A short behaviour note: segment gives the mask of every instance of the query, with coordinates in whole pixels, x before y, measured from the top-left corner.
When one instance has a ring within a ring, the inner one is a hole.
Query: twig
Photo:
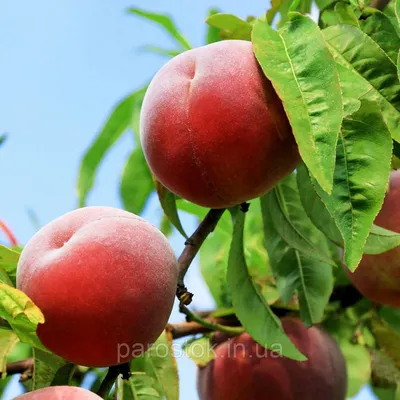
[[[235,327],[223,325],[219,323],[214,322],[210,319],[204,319],[192,312],[182,303],[180,306],[180,312],[186,315],[189,322],[195,322],[211,331],[218,331],[234,335],[238,335],[244,332],[244,327]]]
[[[6,371],[7,375],[22,374],[26,376],[26,378],[28,378],[33,375],[34,364],[34,360],[33,358],[29,358],[27,359],[26,359],[14,362],[8,363],[6,367]],[[21,376],[21,379],[25,381],[24,376]]]
[[[382,11],[386,8],[387,5],[389,4],[390,0],[372,0],[368,6],[379,10]]]
[[[97,393],[100,397],[105,398],[107,396],[119,375],[122,373],[123,379],[129,379],[130,375],[130,367],[129,363],[119,365],[110,367],[109,368],[105,377],[103,380]]]
[[[191,237],[186,240],[184,249],[178,260],[179,270],[178,285],[176,294],[181,303],[187,305],[191,302],[193,295],[189,292],[187,290],[184,283],[184,278],[193,260],[197,254],[201,246],[207,237],[215,228],[225,210],[226,209],[211,209]]]

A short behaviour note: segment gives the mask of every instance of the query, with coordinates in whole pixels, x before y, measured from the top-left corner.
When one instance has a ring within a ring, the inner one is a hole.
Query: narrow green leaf
[[[273,25],[272,24],[275,18],[278,13],[284,2],[284,0],[271,0],[271,8],[267,11],[266,15],[266,19],[269,25]]]
[[[365,33],[353,26],[347,25],[336,25],[328,28],[323,31],[325,39],[328,44],[333,55],[338,63],[354,72],[354,74],[362,78],[368,86],[368,91],[362,98],[377,102],[380,108],[387,126],[392,135],[395,140],[400,141],[400,85],[395,65],[382,49]]]
[[[0,318],[7,320],[20,340],[24,343],[30,344],[33,346],[41,349],[47,351],[45,347],[40,342],[36,334],[36,328],[39,323],[44,323],[44,317],[42,313],[39,309],[23,292],[8,285],[0,282]]]
[[[231,298],[226,280],[227,269],[228,263],[229,247],[232,235],[232,227],[230,232],[225,232],[218,224],[213,233],[209,235],[203,244],[200,249],[200,271],[216,303],[217,307],[229,307],[231,304]],[[229,219],[229,214],[225,213],[223,217]]]
[[[338,22],[341,24],[345,24],[352,25],[358,27],[359,27],[359,21],[351,5],[344,2],[338,2],[335,6],[335,11],[336,13],[338,18]]]
[[[185,344],[184,349],[187,356],[199,367],[205,367],[208,363],[214,359],[214,354],[211,341],[208,337],[200,337],[202,338],[195,339]]]
[[[150,349],[145,354],[146,363],[150,366],[152,373],[161,388],[166,400],[179,400],[179,382],[177,366],[172,345],[172,336],[170,332],[164,331]]]
[[[215,27],[211,25],[209,25],[207,29],[205,42],[207,43],[205,44],[209,44],[220,41],[221,39],[220,33],[220,29]],[[206,22],[210,17],[211,17],[216,14],[219,14],[220,12],[217,8],[212,8],[208,10]]]
[[[297,181],[301,200],[305,211],[315,226],[329,239],[338,246],[343,247],[343,239],[334,221],[320,197],[317,194],[309,176],[307,169],[304,164],[300,164],[297,169]],[[400,245],[400,234],[385,229],[372,224],[370,232],[365,245],[364,254],[379,254],[390,250]]]
[[[182,226],[177,209],[176,200],[176,196],[166,188],[158,181],[153,177],[153,182],[155,186],[161,206],[165,214],[178,231],[186,238],[188,238]]]
[[[207,18],[207,24],[216,28],[220,30],[220,34],[221,38],[226,39],[230,39],[251,40],[251,34],[253,27],[253,25],[245,21],[234,15],[230,14],[215,14]]]
[[[395,12],[397,19],[397,20],[400,26],[400,0],[395,0]]]
[[[289,176],[282,184],[278,185],[267,194],[268,205],[272,220],[276,230],[280,237],[291,247],[299,251],[304,255],[319,262],[323,262],[331,265],[336,266],[331,258],[323,236],[313,225],[306,214],[301,204],[300,199],[294,184],[294,176]]]
[[[63,359],[52,353],[45,352],[35,348],[34,353],[34,373],[32,383],[32,390],[35,390],[49,386],[52,382],[58,370],[68,363]]]
[[[400,79],[400,51],[399,51],[397,59],[397,70],[399,81]]]
[[[360,26],[363,32],[367,34],[387,55],[395,64],[397,60],[397,56],[400,46],[400,38],[389,17],[380,11],[375,9],[366,9],[364,12],[360,21]]]
[[[4,144],[7,139],[8,135],[7,137],[7,134],[1,134],[0,137],[0,146]]]
[[[66,363],[66,364],[60,367],[56,373],[51,383],[52,386],[62,386],[67,385],[71,386],[73,383],[74,374],[77,368],[77,365],[70,363]]]
[[[389,179],[392,148],[392,140],[376,104],[363,99],[361,108],[349,117],[344,119],[338,143],[336,165],[334,176],[334,185],[332,194],[328,195],[321,189],[316,181],[313,182],[318,194],[323,201],[334,220],[344,240],[345,254],[345,265],[354,272],[362,256],[364,246],[373,222],[382,205]]]
[[[8,264],[13,263],[18,263],[19,257],[20,257],[20,253],[11,249],[8,248],[3,245],[0,245],[0,265]]]
[[[138,147],[132,151],[127,161],[123,171],[120,186],[120,193],[124,208],[132,213],[139,214],[143,209],[147,201],[149,196],[154,189],[152,177],[147,165],[142,149]]]
[[[81,208],[85,205],[88,194],[93,186],[97,169],[106,154],[127,129],[131,127],[133,111],[142,102],[145,90],[141,89],[124,98],[114,109],[98,135],[85,154],[81,162],[77,186],[79,205]]]
[[[310,326],[321,321],[327,304],[333,288],[333,275],[331,265],[314,259],[289,245],[279,231],[280,221],[274,221],[275,208],[270,205],[275,201],[271,195],[267,194],[261,198],[262,213],[264,225],[265,241],[271,265],[272,266],[281,298],[284,303],[289,303],[296,292],[299,298],[301,318],[306,325]],[[283,192],[288,216],[292,224],[296,224],[306,236],[319,244],[319,248],[328,253],[329,249],[325,237],[312,224],[302,207],[299,195],[296,189],[294,176],[290,176],[279,184],[279,190]]]
[[[6,375],[6,367],[8,360],[9,353],[10,353],[15,345],[19,340],[17,336],[14,331],[0,329],[0,378],[4,379]]]
[[[191,49],[191,46],[185,37],[182,35],[177,27],[170,17],[166,15],[152,12],[136,8],[131,8],[126,11],[139,16],[155,23],[162,27],[180,46],[187,50]]]
[[[313,175],[326,192],[331,193],[335,158],[335,149],[343,113],[339,80],[335,63],[326,45],[318,26],[309,18],[296,13],[290,13],[290,21],[279,32],[275,31],[265,22],[258,20],[254,27],[252,39],[256,56],[264,72],[273,85],[283,103],[303,160]]]
[[[7,273],[4,269],[0,267],[0,282],[2,282],[8,285],[13,286],[14,286],[14,284],[11,280]]]
[[[153,387],[154,381],[152,378],[143,373],[136,373],[127,381],[121,379],[123,378],[118,378],[117,386],[116,391],[116,400],[162,400],[162,396],[160,396],[156,389]]]
[[[280,343],[283,350],[282,356],[301,361],[306,359],[298,350],[286,335],[283,330],[280,320],[272,311],[259,289],[254,283],[249,275],[244,255],[243,242],[245,219],[245,214],[236,208],[233,214],[234,228],[231,247],[229,257],[227,279],[232,296],[232,300],[236,314],[248,333],[261,345],[266,348],[270,349],[273,344]]]
[[[165,56],[169,58],[172,58],[182,53],[182,51],[173,49],[171,50],[166,49],[156,46],[152,45],[148,45],[144,47],[144,49],[145,51],[158,54]]]

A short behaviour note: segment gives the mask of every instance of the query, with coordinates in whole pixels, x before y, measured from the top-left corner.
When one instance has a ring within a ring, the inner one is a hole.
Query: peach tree
[[[170,59],[147,85],[121,99],[83,157],[78,175],[78,208],[40,229],[24,247],[19,247],[5,223],[0,225],[10,239],[10,247],[0,245],[0,391],[16,373],[27,392],[21,399],[52,398],[64,395],[71,399],[170,400],[179,399],[179,381],[173,341],[185,337],[184,350],[198,367],[198,393],[201,400],[254,399],[315,399],[340,400],[354,395],[369,383],[379,399],[400,399],[400,175],[396,170],[400,165],[400,0],[316,0],[317,21],[309,16],[313,2],[306,0],[272,0],[272,6],[264,15],[242,18],[213,9],[208,13],[205,46],[194,49],[169,16],[134,8],[127,11],[160,26],[177,43],[174,49],[148,48]],[[120,196],[124,210],[102,207],[85,207],[100,163],[121,136],[130,133],[133,145],[120,179]],[[215,310],[194,311],[190,305],[197,295],[184,278],[198,254],[201,272],[215,303]],[[155,193],[160,211],[158,230],[139,216]],[[182,251],[176,259],[167,239],[173,232],[181,237]],[[182,323],[168,323],[174,297],[182,314]],[[186,233],[181,217],[194,219],[199,226],[193,233]],[[77,388],[89,373],[96,377],[89,391]]]

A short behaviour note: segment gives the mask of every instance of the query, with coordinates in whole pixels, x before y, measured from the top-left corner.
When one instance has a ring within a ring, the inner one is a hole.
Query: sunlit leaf
[[[336,144],[343,115],[340,85],[335,63],[328,49],[317,25],[309,18],[296,13],[291,13],[289,22],[278,32],[274,30],[265,22],[259,20],[255,24],[252,37],[256,56],[265,74],[271,81],[277,93],[281,99],[290,122],[303,160],[324,190],[330,193],[332,189]]]
[[[170,17],[166,15],[152,12],[136,8],[131,8],[127,10],[128,12],[139,16],[155,23],[162,27],[180,46],[187,50],[191,49],[191,46],[185,37],[182,35],[177,27]]]
[[[220,34],[221,38],[226,39],[230,39],[251,40],[251,33],[254,26],[248,22],[243,20],[236,16],[231,14],[215,14],[209,17],[208,17],[206,22],[210,25],[220,30]]]

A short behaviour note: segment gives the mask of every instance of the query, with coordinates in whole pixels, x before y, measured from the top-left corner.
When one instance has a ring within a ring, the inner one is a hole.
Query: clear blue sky
[[[75,186],[80,159],[113,106],[121,97],[147,82],[165,61],[163,57],[139,51],[144,45],[153,44],[169,48],[174,45],[157,27],[123,12],[126,8],[134,6],[171,14],[193,46],[202,45],[205,32],[204,18],[209,7],[216,6],[225,12],[231,12],[243,17],[247,15],[259,15],[269,6],[269,1],[256,0],[249,2],[226,0],[177,1],[148,0],[140,3],[120,0],[70,0],[23,2],[5,0],[0,3],[0,45],[2,72],[0,76],[0,132],[10,132],[9,140],[0,150],[0,167],[2,178],[2,194],[0,198],[0,218],[4,218],[13,229],[23,244],[36,232],[28,217],[27,209],[34,209],[42,225],[74,208],[76,204]],[[99,170],[95,188],[89,197],[89,205],[120,206],[118,184],[123,165],[133,146],[131,136],[127,134],[111,152]],[[195,367],[188,359],[181,358],[177,361],[180,369],[182,399],[195,399]],[[189,284],[196,294],[195,306],[201,308],[212,307],[212,301],[205,287],[199,280],[199,272],[195,267],[189,277]],[[155,222],[159,215],[154,202],[146,209],[145,218]],[[173,236],[172,243],[178,253],[184,244],[178,236]],[[18,385],[14,384],[2,400],[10,400],[15,396]],[[173,322],[182,319],[175,310],[172,316]],[[192,221],[186,220],[188,231],[193,229]],[[358,399],[371,399],[366,394]]]

